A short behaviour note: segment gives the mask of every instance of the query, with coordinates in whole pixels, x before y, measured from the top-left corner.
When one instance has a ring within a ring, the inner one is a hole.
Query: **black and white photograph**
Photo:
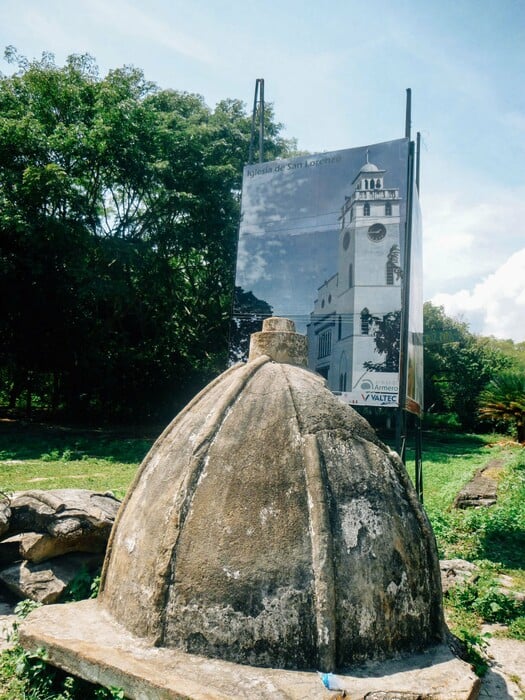
[[[308,336],[309,367],[326,378],[329,388],[350,404],[396,406],[398,397],[403,233],[406,219],[408,140],[400,139],[363,147],[247,166],[244,171],[231,356],[233,360],[241,359],[247,348],[247,337],[268,314],[294,319],[298,331]]]

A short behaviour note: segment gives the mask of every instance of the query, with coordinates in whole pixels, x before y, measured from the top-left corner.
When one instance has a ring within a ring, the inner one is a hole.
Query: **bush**
[[[511,622],[508,630],[509,636],[513,638],[518,640],[525,641],[525,616],[522,615]]]

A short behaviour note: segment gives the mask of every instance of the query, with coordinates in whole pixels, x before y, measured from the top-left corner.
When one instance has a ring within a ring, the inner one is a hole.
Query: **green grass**
[[[525,604],[502,594],[501,575],[510,577],[512,591],[521,594],[525,593],[525,449],[502,436],[459,435],[452,433],[429,433],[424,436],[423,482],[425,506],[436,536],[440,558],[461,558],[476,562],[480,568],[479,580],[453,590],[445,599],[449,627],[466,643],[471,652],[471,658],[478,671],[483,670],[482,651],[485,641],[480,632],[482,623],[502,623],[508,627],[502,634],[516,639],[525,640]],[[498,499],[494,506],[459,510],[453,509],[453,503],[456,495],[478,469],[488,466],[495,461],[502,467],[498,475]],[[409,472],[413,477],[413,452],[408,451]]]
[[[435,509],[444,510],[450,507],[461,488],[469,481],[476,471],[494,459],[509,459],[509,443],[499,436],[433,432],[423,432],[423,482],[425,507],[431,511]],[[413,468],[414,452],[410,447],[407,451],[407,467],[412,480],[414,477]]]
[[[424,456],[424,502],[437,538],[441,558],[461,557],[471,560],[488,560],[505,568],[525,570],[525,449],[507,440],[491,437],[463,436],[450,436],[447,451],[431,443]],[[499,474],[497,503],[491,507],[456,510],[452,507],[455,496],[479,468],[491,465],[495,461],[503,467]]]
[[[1,472],[0,489],[6,493],[35,489],[83,488],[102,492],[111,491],[119,498],[123,497],[136,472],[137,468],[153,442],[153,435],[130,436],[115,431],[93,430],[89,431],[43,426],[28,426],[5,422],[0,425],[0,468]]]

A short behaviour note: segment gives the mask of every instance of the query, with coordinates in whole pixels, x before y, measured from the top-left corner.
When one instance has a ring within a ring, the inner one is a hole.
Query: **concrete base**
[[[339,693],[325,689],[317,673],[251,667],[197,656],[170,649],[151,647],[119,626],[95,599],[71,604],[45,606],[35,610],[20,626],[20,642],[28,650],[45,647],[50,663],[94,683],[122,688],[130,700],[167,700],[182,699],[197,700],[255,698],[259,700],[298,700],[348,697],[352,700],[472,700],[478,697],[480,682],[467,664],[453,656],[445,645],[435,647],[425,653],[385,662],[374,662],[337,676]]]

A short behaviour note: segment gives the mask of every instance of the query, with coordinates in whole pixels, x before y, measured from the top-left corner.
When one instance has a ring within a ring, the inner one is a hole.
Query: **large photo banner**
[[[262,318],[270,315],[283,316],[295,321],[298,332],[307,334],[309,345],[309,368],[325,376],[329,388],[350,404],[394,407],[398,405],[401,295],[407,192],[408,139],[400,139],[379,144],[246,166],[243,178],[242,203],[230,352],[231,361],[245,359],[250,333],[260,330]]]

